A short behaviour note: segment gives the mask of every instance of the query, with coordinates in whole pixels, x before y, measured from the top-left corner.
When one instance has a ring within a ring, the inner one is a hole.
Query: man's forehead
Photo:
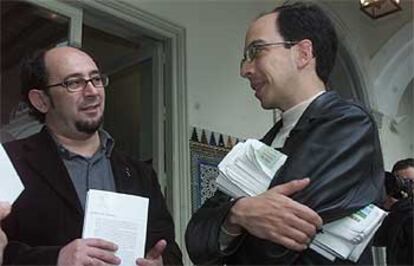
[[[247,32],[245,42],[247,47],[250,43],[262,40],[264,41],[269,40],[281,40],[276,25],[277,13],[271,13],[260,17],[251,23]]]
[[[396,171],[399,176],[407,177],[414,180],[414,167],[409,167]]]
[[[89,55],[82,51],[75,48],[69,47],[58,47],[60,48],[55,48],[49,51],[45,54],[45,63],[50,75],[54,73],[59,74],[72,74],[67,72],[80,72],[84,71],[89,72],[98,69],[93,59]]]
[[[55,47],[46,52],[45,56],[49,59],[64,59],[73,56],[81,56],[90,57],[86,53],[76,48],[72,47]]]

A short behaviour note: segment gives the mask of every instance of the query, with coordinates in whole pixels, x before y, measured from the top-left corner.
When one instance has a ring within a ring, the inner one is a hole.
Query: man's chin
[[[271,105],[265,102],[261,101],[261,107],[266,110],[269,110],[274,109],[276,108]]]
[[[103,117],[102,117],[97,120],[91,121],[92,120],[86,121],[77,121],[75,124],[76,127],[79,132],[87,133],[88,134],[92,134],[96,132],[100,127],[101,126],[103,121]]]

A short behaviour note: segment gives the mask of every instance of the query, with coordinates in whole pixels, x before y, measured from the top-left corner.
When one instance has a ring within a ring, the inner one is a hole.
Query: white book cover
[[[114,243],[118,245],[118,249],[116,254],[121,260],[121,266],[126,266],[135,265],[136,258],[144,258],[147,227],[148,209],[149,199],[144,197],[137,196],[105,191],[90,189],[87,194],[85,210],[85,217],[82,238],[100,238]]]
[[[0,200],[5,201],[11,204],[15,201],[24,189],[24,187],[13,165],[4,149],[3,145],[0,145],[0,167],[1,171],[0,176]]]

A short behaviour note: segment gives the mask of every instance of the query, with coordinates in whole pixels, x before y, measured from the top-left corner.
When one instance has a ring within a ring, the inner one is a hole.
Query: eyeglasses
[[[90,81],[92,83],[94,87],[98,88],[102,88],[107,86],[109,84],[109,80],[108,76],[104,74],[100,74],[89,79],[86,79],[78,77],[72,77],[67,79],[60,83],[55,84],[46,86],[45,89],[52,87],[59,86],[61,86],[65,88],[70,92],[77,92],[83,90],[87,85]]]
[[[265,47],[272,46],[284,45],[287,47],[285,48],[290,48],[294,45],[298,43],[297,42],[291,41],[285,41],[281,42],[268,43],[258,44],[253,44],[247,47],[244,51],[243,58],[241,61],[241,65],[242,65],[246,62],[252,62]]]

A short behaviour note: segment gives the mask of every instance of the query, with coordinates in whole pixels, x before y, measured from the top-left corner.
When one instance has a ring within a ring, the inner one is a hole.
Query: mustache
[[[81,102],[79,106],[80,109],[83,109],[93,107],[101,104],[101,100],[97,97],[93,99],[88,99]]]

